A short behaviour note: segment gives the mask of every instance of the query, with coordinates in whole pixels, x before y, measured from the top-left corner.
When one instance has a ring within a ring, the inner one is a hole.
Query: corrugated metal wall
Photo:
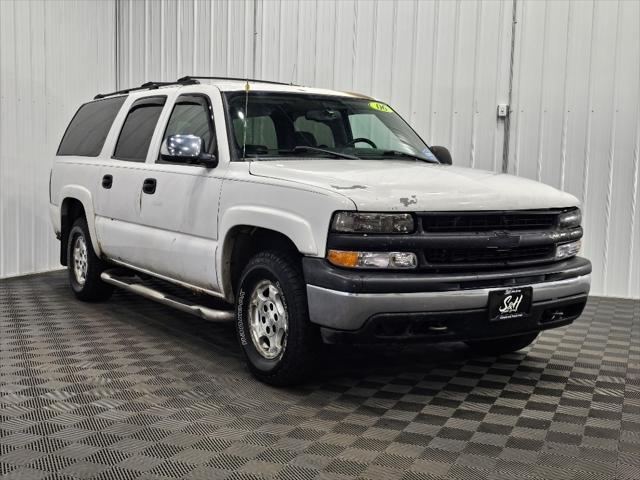
[[[42,0],[20,1],[0,0],[0,278],[59,268],[58,242],[54,238],[48,215],[48,184],[51,161],[66,126],[78,106],[99,91],[112,90],[115,86],[115,1],[60,1]]]
[[[429,143],[449,146],[456,164],[500,171],[503,164],[505,124],[496,115],[496,105],[509,103],[511,57],[513,44],[510,132],[508,140],[508,171],[536,179],[573,193],[585,203],[585,253],[594,263],[593,293],[640,298],[639,113],[640,1],[434,1],[272,0],[203,2],[186,0],[177,2],[121,1],[121,85],[134,85],[151,78],[174,79],[186,73],[238,75],[364,92],[389,102],[410,121]]]
[[[449,146],[456,164],[500,171],[503,165],[504,145],[508,144],[508,171],[540,180],[575,194],[584,202],[586,223],[585,253],[594,263],[593,293],[640,298],[640,203],[638,162],[640,135],[640,1],[447,1],[261,0],[177,1],[118,0],[118,86],[136,85],[148,80],[173,80],[185,74],[247,76],[364,92],[388,101],[409,120],[429,143]],[[16,142],[8,142],[2,128],[2,192],[19,190],[20,207],[30,212],[23,218],[3,206],[2,260],[11,268],[0,267],[0,273],[37,270],[55,255],[50,248],[43,263],[23,252],[40,250],[22,243],[21,231],[45,232],[49,225],[40,226],[40,210],[29,209],[29,203],[41,190],[24,181],[26,177],[6,168]],[[114,28],[109,3],[94,7],[87,4],[74,9],[70,21],[80,24],[59,30],[64,40],[106,59],[111,54],[109,41],[86,46],[86,38],[108,38],[108,28]],[[27,31],[14,32],[15,12],[42,10],[43,1],[29,6],[2,6],[2,86],[31,91],[32,85],[14,80],[12,71],[29,76],[29,58],[5,57],[14,51],[5,44],[29,35]],[[86,99],[95,91],[110,88],[95,83],[113,78],[106,62],[87,56],[80,64],[91,63],[104,70],[86,69],[69,92]],[[51,122],[47,147],[34,143],[28,149],[51,153],[76,102],[68,106],[63,120]],[[59,62],[74,63],[52,40],[47,44],[46,61],[50,71]],[[496,104],[511,102],[510,133],[505,143],[505,123],[496,116]],[[110,10],[82,21],[81,12],[94,8]],[[42,172],[28,154],[24,164],[36,177]],[[16,108],[14,103],[1,116],[15,122]],[[56,70],[60,81],[74,72],[72,67]],[[63,25],[64,14],[47,9]],[[5,73],[4,63],[23,66]],[[3,102],[15,98],[2,90]],[[25,262],[11,259],[16,250]]]
[[[501,168],[504,127],[496,119],[496,104],[507,102],[510,46],[511,2],[393,1],[362,2],[350,1],[328,2],[284,2],[259,2],[257,12],[257,46],[256,75],[260,78],[271,78],[298,83],[363,92],[388,101],[430,142],[449,146],[457,164],[489,169]]]
[[[252,70],[253,60],[253,3],[248,1],[171,1],[134,0],[118,2],[118,34],[119,40],[118,57],[119,83],[123,88],[152,80],[175,80],[182,76],[197,73],[209,75],[243,76]]]
[[[513,110],[509,158],[509,172],[539,180],[575,194],[584,204],[586,231],[584,243],[586,254],[593,262],[594,274],[593,291],[607,295],[640,297],[640,202],[638,161],[640,133],[640,1],[559,2],[519,2],[517,14],[518,22],[516,30],[512,106]]]
[[[364,92],[389,101],[428,139],[449,146],[458,163],[487,169],[501,168],[504,127],[496,119],[496,104],[507,103],[512,2],[398,1],[299,1],[259,0],[210,2],[189,0],[170,2],[125,0],[120,2],[120,82],[122,86],[139,84],[150,79],[174,80],[185,74],[244,76]]]

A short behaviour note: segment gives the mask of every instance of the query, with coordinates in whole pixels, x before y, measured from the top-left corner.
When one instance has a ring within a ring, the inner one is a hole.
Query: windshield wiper
[[[361,159],[356,156],[324,149],[310,146],[299,145],[292,148],[291,152],[302,152],[307,151],[323,153],[335,156],[337,158],[352,159],[356,160]]]
[[[428,158],[405,152],[397,150],[389,150],[383,152],[382,155],[385,156],[403,157],[410,158],[430,163],[439,164],[440,162],[436,160],[432,160]]]

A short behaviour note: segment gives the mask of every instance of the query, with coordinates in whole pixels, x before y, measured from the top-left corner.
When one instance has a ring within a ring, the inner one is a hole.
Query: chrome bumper
[[[500,287],[478,289],[435,292],[400,293],[352,293],[333,290],[312,285],[307,285],[308,306],[311,322],[324,327],[342,330],[356,330],[361,328],[369,318],[377,314],[385,313],[438,312],[487,308],[489,291],[505,289]],[[589,293],[591,275],[584,275],[564,280],[526,285],[518,285],[518,287],[533,286],[533,303],[564,298]]]

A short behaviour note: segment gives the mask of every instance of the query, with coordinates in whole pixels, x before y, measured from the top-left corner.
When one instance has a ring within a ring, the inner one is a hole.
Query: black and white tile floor
[[[106,304],[83,304],[74,299],[68,289],[64,272],[0,281],[0,477],[5,478],[90,478],[105,479],[154,478],[253,479],[406,479],[636,479],[640,478],[640,301],[591,298],[583,316],[570,327],[545,332],[530,349],[501,357],[473,357],[461,343],[430,347],[331,349],[308,384],[294,389],[274,389],[256,382],[247,371],[235,342],[233,325],[214,325],[125,293],[118,293]]]

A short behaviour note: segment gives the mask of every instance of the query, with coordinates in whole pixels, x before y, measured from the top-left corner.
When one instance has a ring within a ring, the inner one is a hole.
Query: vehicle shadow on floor
[[[234,323],[212,323],[124,291],[116,291],[110,300],[102,303],[84,303],[75,299],[67,284],[66,272],[61,271],[40,275],[36,295],[45,295],[55,303],[64,303],[66,308],[74,315],[80,315],[93,321],[103,323],[111,328],[133,330],[140,340],[158,341],[189,353],[190,359],[204,369],[218,374],[227,371],[230,376],[239,376],[249,382],[254,382],[245,364],[244,357],[236,338]],[[322,345],[314,369],[303,384],[290,390],[322,389],[337,385],[355,385],[362,382],[383,381],[400,384],[420,381],[424,378],[445,378],[464,370],[471,372],[475,369],[487,370],[499,364],[500,375],[509,378],[519,369],[539,369],[541,359],[525,350],[500,357],[478,357],[462,342],[455,343],[365,346],[361,345]],[[15,281],[15,288],[20,289],[20,284],[33,285],[32,280]]]
[[[340,383],[353,384],[375,378],[412,379],[417,379],[439,370],[459,371],[468,364],[490,368],[495,361],[500,363],[501,375],[509,376],[527,361],[527,350],[499,357],[480,357],[460,341],[434,344],[321,345],[313,370],[300,388],[321,388],[326,385]],[[115,292],[109,308],[125,322],[142,322],[148,328],[161,331],[176,338],[183,348],[215,362],[215,357],[231,362],[236,372],[243,371],[250,376],[236,338],[234,323],[212,323],[125,292]]]

